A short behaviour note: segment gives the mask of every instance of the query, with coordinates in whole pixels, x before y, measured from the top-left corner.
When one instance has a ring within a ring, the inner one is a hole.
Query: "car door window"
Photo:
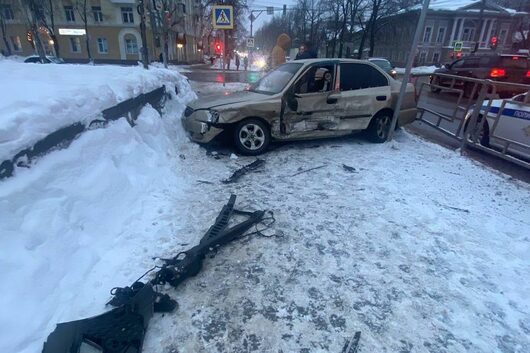
[[[389,85],[388,80],[385,76],[372,66],[367,64],[357,63],[342,63],[340,71],[340,91],[348,91],[367,88],[387,86]]]
[[[300,94],[305,94],[321,92],[328,92],[333,89],[334,75],[334,65],[315,65],[309,68],[302,76],[298,81],[295,88],[295,93]]]

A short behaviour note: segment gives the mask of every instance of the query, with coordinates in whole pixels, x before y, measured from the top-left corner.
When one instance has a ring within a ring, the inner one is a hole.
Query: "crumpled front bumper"
[[[192,141],[200,143],[207,143],[214,139],[218,135],[224,130],[218,126],[220,125],[212,126],[214,125],[206,120],[208,120],[207,111],[205,110],[196,110],[188,116],[184,116],[182,119],[182,124],[184,129]]]

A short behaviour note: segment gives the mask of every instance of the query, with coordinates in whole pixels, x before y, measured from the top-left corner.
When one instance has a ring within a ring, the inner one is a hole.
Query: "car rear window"
[[[370,60],[371,62],[375,64],[381,68],[386,71],[388,71],[392,69],[392,67],[390,62],[386,60],[381,60],[378,59],[374,60]]]

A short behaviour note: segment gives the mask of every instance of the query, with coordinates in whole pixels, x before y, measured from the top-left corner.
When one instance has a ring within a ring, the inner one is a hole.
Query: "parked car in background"
[[[490,108],[485,119],[487,104],[485,100],[479,114],[479,122],[477,125],[477,132],[478,142],[485,147],[494,147],[500,149],[504,148],[504,139],[516,142],[509,145],[507,152],[530,161],[530,99],[525,103],[527,93],[515,96],[502,107],[503,99],[492,100]],[[466,115],[466,131],[471,114],[471,112]],[[494,124],[499,115],[497,126]],[[516,143],[523,145],[519,147]]]
[[[393,78],[396,79],[397,77],[397,71],[396,71],[394,66],[392,65],[390,61],[384,58],[368,58],[368,60],[381,68],[386,72]]]
[[[366,130],[371,141],[380,143],[386,141],[390,130],[391,122],[401,83],[393,79],[382,69],[369,61],[346,59],[305,59],[284,64],[271,71],[246,91],[226,95],[208,96],[191,103],[185,110],[182,122],[185,129],[193,141],[207,143],[223,132],[229,133],[237,149],[243,154],[256,155],[263,153],[272,140],[293,140],[323,138],[347,135],[353,132]],[[399,125],[404,125],[415,120],[417,110],[413,85],[409,83],[399,117]]]
[[[435,74],[440,73],[480,79],[490,79],[496,81],[508,82],[524,84],[530,84],[530,68],[528,56],[520,54],[495,54],[493,55],[472,55],[464,57],[434,71]],[[454,87],[463,89],[465,98],[471,96],[474,84],[470,82],[456,81]],[[431,78],[431,84],[449,87],[451,84],[452,79],[433,75]],[[521,93],[508,88],[499,88],[498,92],[504,96],[512,96],[517,93]],[[441,88],[432,86],[430,90],[436,93],[440,92]]]
[[[43,63],[47,64],[51,63],[56,64],[61,64],[65,63],[63,59],[53,56],[46,56]],[[36,55],[35,55],[27,57],[24,61],[24,63],[42,63],[40,57]]]

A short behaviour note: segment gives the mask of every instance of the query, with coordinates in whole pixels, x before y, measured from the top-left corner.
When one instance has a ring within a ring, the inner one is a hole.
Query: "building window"
[[[430,42],[431,38],[432,31],[432,27],[426,27],[424,32],[423,41],[425,43],[426,43]]]
[[[502,29],[499,34],[499,36],[498,41],[500,45],[504,45],[505,43],[506,38],[507,34],[507,30],[506,29]]]
[[[426,62],[427,52],[423,51],[420,53],[419,60],[419,64],[424,64]]]
[[[99,23],[99,22],[103,22],[103,16],[102,11],[100,6],[93,6],[92,9],[94,20],[94,22]]]
[[[462,41],[472,41],[474,38],[474,28],[469,27],[465,27],[463,30]]]
[[[5,20],[13,20],[14,18],[13,9],[12,11],[11,5],[7,5],[7,4],[5,5],[0,5],[0,8],[1,14]]]
[[[71,37],[69,38],[71,50],[72,53],[79,53],[81,52],[81,48],[80,41],[79,37]]]
[[[18,52],[22,50],[20,38],[19,36],[11,36],[10,38],[12,50],[16,52]]]
[[[126,54],[135,55],[133,54],[138,54],[138,47],[136,39],[134,36],[129,36],[125,38],[125,39]]]
[[[108,43],[106,38],[97,38],[97,41],[98,53],[103,54],[108,54]]]
[[[122,19],[123,23],[134,23],[134,20],[133,11],[132,7],[122,7],[121,9]]]
[[[75,22],[75,15],[74,11],[73,6],[64,6],[65,16],[67,22]]]
[[[441,27],[438,29],[437,40],[436,38],[436,43],[443,43],[444,41],[445,33],[446,29],[445,27]]]
[[[433,53],[433,55],[432,62],[435,63],[439,63],[440,59],[440,53],[438,52],[437,52]]]

